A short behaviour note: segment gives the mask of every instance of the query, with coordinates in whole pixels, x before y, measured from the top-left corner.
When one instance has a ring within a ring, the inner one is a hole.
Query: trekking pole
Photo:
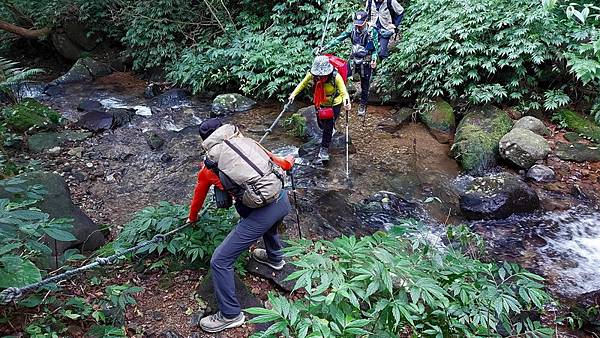
[[[333,5],[333,0],[331,0],[329,6],[328,12],[326,18],[325,25],[323,31],[321,40],[319,46],[319,50],[322,50],[324,43],[325,38],[327,30],[331,12]]]
[[[277,124],[283,115],[287,110],[292,101],[288,101],[284,106],[283,109],[274,121],[271,126],[267,129],[265,133],[260,140],[259,143],[262,143],[267,136],[273,131],[273,129]]]
[[[295,211],[297,223],[298,233],[300,239],[304,239],[303,238],[301,230],[299,214],[298,206],[296,189],[294,176],[293,174],[293,170],[290,170],[290,174],[292,187],[293,198],[294,200]]]
[[[346,133],[345,137],[346,137],[345,141],[346,151],[346,178],[349,179],[349,111],[350,110],[346,109],[346,119],[345,117],[346,123]]]

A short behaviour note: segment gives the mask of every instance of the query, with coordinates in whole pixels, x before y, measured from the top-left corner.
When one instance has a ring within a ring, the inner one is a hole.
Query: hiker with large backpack
[[[404,13],[404,8],[399,4],[397,0],[366,0],[366,10],[368,14],[369,22],[371,26],[375,27],[378,32],[380,49],[379,52],[379,57],[381,61],[389,55],[389,42],[392,36],[398,32]]]
[[[196,222],[210,187],[214,186],[215,197],[217,207],[228,208],[234,204],[241,220],[213,253],[210,264],[219,312],[202,318],[199,324],[202,330],[213,333],[240,326],[246,321],[235,292],[234,271],[233,266],[237,258],[253,244],[262,237],[266,249],[254,249],[251,257],[275,270],[281,270],[285,264],[282,253],[282,245],[278,232],[278,226],[291,209],[284,187],[285,171],[292,169],[294,159],[291,155],[284,159],[273,155],[254,140],[244,137],[235,126],[228,124],[222,125],[219,119],[204,120],[199,130],[206,156],[201,166],[190,209],[188,222],[192,223]]]
[[[350,98],[345,83],[347,75],[347,64],[337,57],[324,55],[316,57],[310,70],[289,97],[289,101],[293,102],[295,98],[303,89],[312,84],[314,88],[313,102],[317,111],[317,117],[319,124],[323,132],[319,157],[321,161],[325,162],[329,160],[329,148],[331,141],[336,120],[339,116],[343,105],[346,110],[351,110]],[[337,68],[331,63],[330,58],[336,63]]]
[[[366,109],[368,100],[370,83],[373,69],[375,69],[377,64],[378,38],[377,30],[367,24],[369,14],[365,11],[360,11],[354,14],[354,22],[349,28],[321,49],[317,49],[317,53],[321,53],[334,47],[349,38],[352,43],[352,49],[348,65],[348,76],[356,75],[360,77],[361,89],[360,105],[358,111],[358,116],[362,116],[366,113]]]

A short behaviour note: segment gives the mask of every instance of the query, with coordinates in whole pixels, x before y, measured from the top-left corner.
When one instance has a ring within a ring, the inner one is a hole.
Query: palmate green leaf
[[[77,238],[71,233],[67,231],[55,228],[44,228],[43,230],[47,235],[56,240],[66,242],[73,241],[77,241]]]
[[[17,287],[21,287],[41,281],[41,272],[31,261],[15,256],[4,256],[0,258],[0,288]]]

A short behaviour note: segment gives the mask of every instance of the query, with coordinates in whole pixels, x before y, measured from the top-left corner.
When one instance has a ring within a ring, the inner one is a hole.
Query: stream
[[[383,122],[392,120],[393,107],[371,107],[364,123],[351,116],[350,129],[353,151],[350,156],[350,178],[345,177],[345,159],[343,151],[332,151],[332,160],[327,168],[311,165],[314,152],[300,157],[294,170],[303,233],[313,239],[330,238],[344,234],[362,235],[388,228],[403,217],[416,219],[441,232],[446,224],[467,223],[485,239],[493,256],[499,259],[519,262],[533,271],[545,276],[552,291],[560,296],[571,297],[600,289],[600,213],[593,203],[574,200],[567,191],[563,194],[544,194],[544,187],[535,187],[541,194],[560,204],[563,198],[572,201],[566,209],[523,215],[514,215],[504,220],[468,222],[461,215],[458,204],[458,190],[461,174],[458,165],[449,155],[449,145],[438,143],[421,123],[408,123],[392,131],[378,127]],[[145,82],[127,73],[115,73],[91,83],[60,85],[50,97],[34,85],[22,90],[20,95],[37,98],[61,112],[66,119],[75,123],[84,113],[76,108],[84,100],[98,101],[106,108],[132,108],[137,115],[124,126],[98,134],[78,144],[68,145],[57,155],[44,152],[31,156],[42,161],[47,169],[56,171],[65,177],[73,195],[73,200],[98,224],[112,224],[112,234],[118,233],[119,227],[130,219],[135,211],[163,200],[187,205],[192,195],[199,163],[202,159],[196,126],[211,114],[211,103],[193,98],[181,91],[175,90],[151,99],[144,98]],[[275,104],[262,104],[248,112],[223,117],[236,125],[248,136],[258,139],[279,112],[280,106]],[[268,139],[265,146],[281,155],[298,154],[304,142],[279,127]],[[146,138],[148,132],[154,133],[164,140],[164,145],[155,150],[149,148]],[[67,151],[75,147],[83,147],[82,156],[72,155]],[[296,238],[295,227],[289,226],[288,237]],[[289,215],[287,223],[295,223],[295,216]],[[344,127],[342,122],[338,126],[340,133]]]

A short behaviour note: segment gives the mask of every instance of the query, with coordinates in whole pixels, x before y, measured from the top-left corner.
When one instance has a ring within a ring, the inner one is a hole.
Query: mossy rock
[[[68,130],[61,132],[43,132],[33,135],[27,139],[27,143],[29,150],[33,152],[39,152],[59,146],[61,146],[69,142],[77,142],[82,141],[93,135],[87,132],[81,132]]]
[[[2,111],[2,115],[5,119],[8,128],[16,132],[25,132],[31,129],[44,130],[56,128],[55,127],[59,124],[61,117],[60,113],[42,104],[34,99],[25,99],[19,103],[5,108]]]
[[[600,126],[596,125],[592,120],[574,111],[566,109],[555,113],[553,117],[553,121],[560,123],[561,126],[573,131],[582,136],[588,139],[597,143],[600,143]]]
[[[452,139],[452,135],[456,127],[456,122],[453,107],[447,102],[441,99],[436,101],[431,109],[424,110],[419,113],[419,116],[422,122],[426,124],[433,136],[441,143],[448,143]]]
[[[487,169],[495,165],[499,154],[499,142],[502,137],[512,129],[513,123],[511,119],[504,111],[492,106],[471,108],[459,124],[455,136],[455,141],[452,147],[452,152],[454,156],[460,163],[464,170],[473,174],[481,174]]]

